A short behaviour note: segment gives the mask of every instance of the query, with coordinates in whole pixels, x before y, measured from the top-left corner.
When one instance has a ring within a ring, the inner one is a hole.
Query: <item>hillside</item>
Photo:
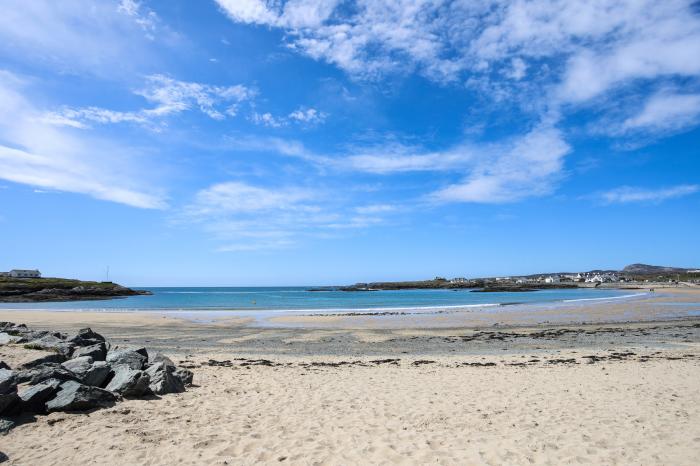
[[[84,300],[100,300],[137,295],[152,294],[147,291],[135,290],[110,282],[98,282],[56,278],[18,278],[0,277],[0,302],[12,302],[16,303],[29,302],[69,301]]]
[[[626,266],[621,272],[623,273],[635,275],[643,275],[666,274],[684,274],[688,273],[690,269],[674,267],[659,266],[637,263]]]

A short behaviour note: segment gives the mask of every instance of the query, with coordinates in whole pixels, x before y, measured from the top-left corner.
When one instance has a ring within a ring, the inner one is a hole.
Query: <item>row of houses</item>
[[[7,272],[0,272],[0,277],[23,278],[40,278],[41,274],[39,270],[33,269],[34,270],[18,269],[14,269]]]
[[[576,274],[558,274],[546,276],[541,276],[534,278],[520,278],[516,280],[516,283],[524,284],[525,283],[540,283],[553,284],[565,282],[606,283],[611,283],[624,281],[624,278],[619,277],[613,273],[578,273]]]

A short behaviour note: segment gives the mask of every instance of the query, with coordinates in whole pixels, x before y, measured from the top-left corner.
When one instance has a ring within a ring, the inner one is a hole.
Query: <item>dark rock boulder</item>
[[[11,412],[16,406],[19,400],[17,394],[17,377],[13,371],[5,369],[0,369],[0,414]]]
[[[104,387],[112,371],[111,367],[104,361],[96,361],[84,375],[81,381],[86,385],[100,387]]]
[[[3,369],[10,370],[10,367],[5,362],[0,360],[0,369]]]
[[[150,390],[149,387],[150,379],[148,374],[140,370],[132,369],[127,365],[113,367],[113,377],[104,389],[121,395],[125,397],[132,397],[137,398],[149,394]]]
[[[194,375],[192,371],[182,368],[177,368],[174,373],[174,375],[181,379],[181,380],[185,386],[190,385],[193,383],[193,375]]]
[[[148,364],[149,366],[153,365],[157,363],[163,363],[166,365],[175,367],[175,363],[169,358],[161,353],[152,353],[154,354],[149,354],[148,360]]]
[[[104,361],[100,361],[94,362],[90,356],[82,356],[64,362],[61,366],[65,369],[74,373],[80,382],[86,385],[95,386],[101,386],[106,380],[112,370],[108,364]]]
[[[74,381],[66,381],[61,383],[60,389],[54,398],[46,403],[46,408],[48,412],[61,411],[82,411],[113,406],[117,398],[114,394],[106,390],[95,387],[84,385]]]
[[[105,343],[105,338],[101,335],[88,328],[79,329],[78,334],[67,340],[72,343],[78,346],[92,346],[101,343]]]
[[[111,366],[127,366],[132,369],[137,370],[142,370],[147,360],[147,352],[145,356],[136,350],[126,349],[121,349],[119,350],[112,350],[107,353],[106,360]]]
[[[145,372],[149,377],[150,380],[149,387],[152,392],[157,395],[161,395],[171,393],[180,393],[185,391],[184,383],[179,377],[175,375],[176,367],[173,365],[168,365],[164,362],[159,362],[150,366]]]
[[[67,360],[63,354],[53,353],[48,355],[40,356],[21,365],[20,368],[23,369],[27,369],[39,366],[48,363],[61,363]]]
[[[90,356],[94,361],[104,361],[107,354],[107,349],[104,341],[96,344],[88,346],[78,347],[73,351],[72,357],[74,358],[86,356]]]
[[[74,373],[78,378],[82,378],[87,371],[92,367],[93,361],[92,357],[88,356],[83,356],[74,358],[61,363],[62,367]]]
[[[61,383],[62,382],[56,379],[49,379],[39,384],[28,387],[19,393],[20,402],[22,411],[42,413],[46,410],[45,403],[54,397]]]
[[[5,369],[0,369],[0,394],[8,393],[14,389],[18,383],[16,375],[13,370]]]
[[[41,365],[17,372],[16,376],[19,383],[23,383],[28,382],[31,386],[53,378],[62,381],[78,381],[78,378],[75,374],[56,363],[46,363]]]

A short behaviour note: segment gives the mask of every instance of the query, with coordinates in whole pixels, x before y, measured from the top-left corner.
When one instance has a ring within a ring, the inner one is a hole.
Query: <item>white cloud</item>
[[[622,125],[622,131],[642,130],[661,131],[676,130],[696,124],[700,115],[700,94],[682,94],[662,92],[654,95],[646,102],[641,112],[626,119]]]
[[[232,140],[228,147],[239,150],[253,150],[278,153],[285,156],[298,158],[321,168],[339,171],[354,171],[382,175],[413,172],[445,172],[463,175],[463,180],[431,193],[428,197],[431,202],[476,202],[487,203],[510,202],[529,197],[545,195],[551,192],[562,175],[565,157],[571,150],[560,131],[548,123],[542,123],[526,134],[506,141],[495,143],[479,143],[468,141],[454,147],[439,151],[424,151],[419,148],[396,143],[372,147],[355,148],[348,154],[333,157],[314,153],[297,141],[287,141],[275,138]]]
[[[179,220],[199,225],[221,243],[220,251],[242,251],[285,248],[293,246],[305,238],[315,238],[332,236],[341,230],[355,230],[367,228],[383,222],[382,214],[390,211],[382,208],[356,208],[343,202],[324,190],[288,185],[264,186],[238,181],[229,181],[215,184],[199,191],[190,205],[186,206]]]
[[[263,25],[283,29],[288,47],[313,58],[335,65],[354,76],[373,79],[386,73],[416,71],[439,82],[465,81],[468,87],[499,103],[517,103],[534,114],[533,121],[542,120],[544,113],[565,111],[568,105],[580,106],[613,92],[640,84],[662,85],[669,79],[700,79],[700,15],[692,11],[692,0],[514,0],[485,0],[473,2],[440,0],[394,0],[386,1],[360,0],[317,2],[294,0],[217,0],[221,8],[235,22]]]
[[[431,199],[438,202],[471,202],[490,203],[513,202],[524,198],[549,194],[560,177],[563,166],[564,157],[569,153],[570,147],[564,140],[560,132],[554,128],[544,125],[536,128],[526,135],[507,144],[502,144],[485,149],[486,156],[479,156],[470,172],[462,182],[448,186],[431,194]]]
[[[24,84],[20,78],[7,72],[0,71],[0,179],[47,189],[86,194],[98,199],[107,200],[141,208],[165,208],[167,203],[161,194],[144,187],[145,183],[137,168],[130,165],[131,157],[126,155],[135,152],[117,143],[94,138],[90,139],[76,137],[70,129],[58,129],[42,121],[41,114],[22,92]]]
[[[255,124],[274,128],[278,128],[285,125],[286,121],[282,119],[273,116],[271,113],[267,112],[263,113],[254,112],[251,116],[251,121]]]
[[[301,107],[286,116],[275,116],[269,112],[262,113],[254,112],[251,114],[250,119],[254,124],[275,128],[285,127],[291,123],[295,123],[307,126],[313,126],[321,123],[326,120],[327,114],[314,108]]]
[[[151,75],[146,78],[146,86],[134,92],[154,105],[154,107],[132,111],[117,111],[95,107],[77,108],[64,108],[60,110],[46,113],[43,117],[43,121],[53,124],[71,126],[80,128],[85,127],[90,123],[102,124],[128,122],[143,124],[150,124],[161,118],[193,109],[197,109],[211,118],[217,120],[222,120],[229,116],[235,116],[239,105],[254,98],[256,91],[243,85],[219,86],[192,82],[180,81],[164,75]]]
[[[109,79],[126,76],[145,66],[159,63],[159,56],[153,47],[154,39],[159,43],[174,43],[178,40],[166,27],[155,30],[154,17],[146,10],[127,6],[120,11],[117,0],[108,0],[96,2],[89,0],[68,0],[59,2],[52,0],[7,0],[2,2],[2,13],[0,17],[0,57],[7,58],[12,57],[25,63],[46,65],[62,73],[74,73],[96,75]],[[148,32],[144,32],[144,27],[150,28]]]
[[[155,38],[153,34],[156,30],[159,20],[157,14],[153,11],[147,8],[143,7],[142,3],[135,0],[121,0],[117,8],[118,11],[132,17],[135,22],[148,34],[147,37],[152,40]]]
[[[323,122],[327,116],[327,113],[321,112],[314,108],[299,108],[288,115],[288,119],[307,124],[318,124]]]
[[[285,188],[271,189],[253,186],[242,182],[227,182],[214,185],[197,193],[194,205],[190,207],[190,212],[198,214],[256,212],[264,211],[277,210],[318,210],[312,206],[304,204],[314,198],[315,194],[309,190],[297,188]]]
[[[653,189],[625,186],[601,193],[599,197],[602,201],[608,204],[617,203],[626,203],[639,202],[658,203],[667,200],[693,194],[700,191],[700,186],[696,185],[680,185],[672,187]]]

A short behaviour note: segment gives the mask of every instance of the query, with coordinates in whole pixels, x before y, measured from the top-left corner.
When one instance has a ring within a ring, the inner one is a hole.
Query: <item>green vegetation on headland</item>
[[[19,303],[26,302],[70,301],[83,300],[103,300],[136,295],[148,295],[153,293],[142,290],[135,290],[110,282],[97,282],[58,278],[22,278],[0,277],[0,302]]]

